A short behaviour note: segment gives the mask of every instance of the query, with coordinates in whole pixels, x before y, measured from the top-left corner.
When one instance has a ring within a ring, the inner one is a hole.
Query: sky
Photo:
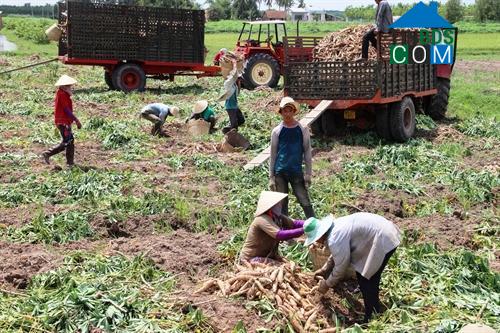
[[[374,0],[305,0],[306,4],[318,9],[344,10],[346,6],[351,5],[355,6],[366,5],[374,4]],[[34,5],[54,4],[58,0],[0,0],[0,5],[22,5],[28,2]],[[417,1],[415,0],[389,0],[389,2],[398,3],[396,2],[408,3],[412,3]],[[462,3],[469,4],[476,2],[475,0],[462,0]],[[196,0],[201,4],[205,1]],[[444,0],[440,2],[444,2]]]

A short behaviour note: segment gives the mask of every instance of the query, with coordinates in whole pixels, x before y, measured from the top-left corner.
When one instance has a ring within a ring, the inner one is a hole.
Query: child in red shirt
[[[73,109],[71,97],[72,93],[72,86],[78,81],[66,75],[62,75],[55,84],[58,88],[55,97],[55,103],[54,116],[55,124],[59,131],[62,138],[62,140],[60,144],[43,153],[42,156],[44,160],[47,164],[50,164],[50,157],[63,151],[66,150],[66,160],[68,166],[74,166],[74,139],[71,127],[71,125],[74,121],[79,129],[83,126],[73,113]]]

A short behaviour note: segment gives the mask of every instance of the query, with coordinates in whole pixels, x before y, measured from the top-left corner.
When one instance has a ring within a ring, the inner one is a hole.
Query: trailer
[[[400,142],[406,142],[414,135],[416,124],[415,112],[423,112],[435,119],[442,119],[446,112],[450,88],[450,78],[453,65],[432,65],[427,63],[400,65],[389,63],[389,45],[393,43],[411,44],[418,40],[419,29],[394,29],[386,34],[378,34],[377,60],[357,61],[344,61],[322,62],[314,60],[314,48],[322,37],[306,37],[300,36],[284,38],[285,54],[284,84],[285,94],[314,108],[324,100],[328,100],[329,104],[310,126],[314,134],[333,135],[347,125],[363,128],[375,127],[378,134],[385,139]],[[455,53],[457,30],[455,30]]]
[[[206,51],[204,43],[205,14],[203,10],[192,10],[124,5],[76,0],[58,2],[59,10],[58,24],[62,31],[59,41],[59,60],[64,64],[75,65],[100,66],[104,68],[104,78],[109,88],[127,92],[144,90],[147,78],[174,80],[176,75],[189,75],[200,77],[220,75],[220,66],[204,66]]]

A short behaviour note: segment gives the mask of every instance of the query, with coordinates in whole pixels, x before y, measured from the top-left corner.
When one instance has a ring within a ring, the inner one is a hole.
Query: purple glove
[[[305,220],[293,220],[293,222],[294,228],[298,228],[303,227],[303,226],[305,222]]]
[[[279,230],[276,236],[276,239],[280,241],[295,238],[301,236],[304,232],[302,227],[298,228],[285,230]]]

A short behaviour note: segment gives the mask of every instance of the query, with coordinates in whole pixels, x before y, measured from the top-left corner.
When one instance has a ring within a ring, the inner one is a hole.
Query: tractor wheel
[[[376,131],[378,135],[378,136],[388,141],[392,140],[392,137],[390,128],[389,115],[389,111],[387,107],[383,107],[376,110]]]
[[[430,103],[426,109],[426,114],[430,116],[433,120],[440,120],[444,118],[447,110],[450,88],[450,80],[445,78],[437,78],[437,94],[432,97]]]
[[[272,88],[276,87],[280,78],[280,67],[278,61],[268,54],[259,53],[250,57],[246,63],[243,74],[244,86],[248,89],[253,89],[259,86],[267,86]]]
[[[116,88],[113,84],[112,78],[112,74],[110,72],[106,71],[104,71],[104,78],[106,83],[110,90],[116,90]]]
[[[416,126],[415,109],[412,99],[409,97],[405,97],[402,101],[398,102],[392,104],[389,115],[390,129],[393,139],[398,142],[406,142],[414,135]]]
[[[135,64],[123,64],[113,71],[112,80],[113,86],[120,90],[125,92],[138,91],[143,91],[145,87],[146,77],[143,69],[139,66]]]
[[[330,110],[326,110],[321,117],[321,126],[323,134],[328,137],[336,135],[343,132],[346,126],[346,123],[343,117],[343,112],[335,112]]]

